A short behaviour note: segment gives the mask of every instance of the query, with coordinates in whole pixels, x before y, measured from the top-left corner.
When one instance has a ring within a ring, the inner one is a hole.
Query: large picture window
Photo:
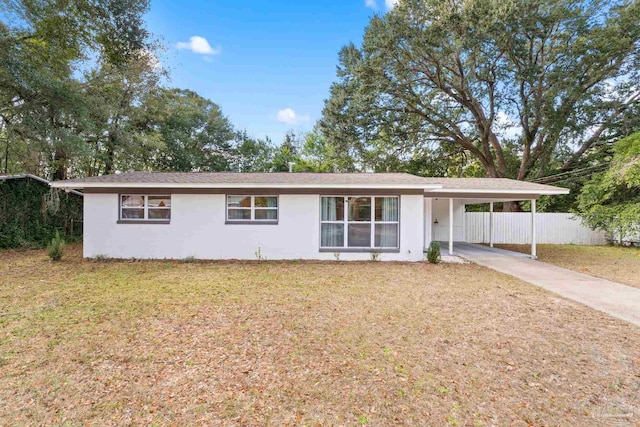
[[[362,196],[352,197],[334,196],[328,197],[322,196],[321,201],[321,248],[326,248],[397,249],[399,245],[399,198],[395,196],[374,197]]]
[[[227,198],[227,222],[254,222],[258,223],[263,222],[273,223],[278,221],[278,196],[252,196],[230,195]]]
[[[171,216],[171,195],[120,195],[120,220],[125,221],[151,221],[166,222],[170,220]]]

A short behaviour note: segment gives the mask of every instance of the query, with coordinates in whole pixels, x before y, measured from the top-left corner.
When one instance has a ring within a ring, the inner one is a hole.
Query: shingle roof
[[[502,192],[548,194],[564,194],[567,190],[552,186],[503,178],[456,178],[420,177],[405,173],[246,173],[220,172],[132,172],[53,182],[51,186],[64,188],[111,187],[182,187],[221,188],[229,187],[240,188],[266,188],[271,187],[304,188],[401,188],[422,189],[426,191],[447,192]]]
[[[267,185],[292,187],[299,186],[305,187],[342,186],[354,187],[361,186],[392,186],[412,188],[428,185],[423,178],[405,173],[290,173],[286,172],[276,173],[244,173],[222,172],[134,172],[100,176],[56,182],[55,185],[71,186],[76,184],[80,186],[96,184],[115,184],[119,185],[128,184],[152,184],[156,185],[165,184],[224,186],[229,185],[263,186]]]

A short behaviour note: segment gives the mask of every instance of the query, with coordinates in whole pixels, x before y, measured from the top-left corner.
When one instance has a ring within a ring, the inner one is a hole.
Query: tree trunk
[[[504,202],[503,205],[503,212],[522,212],[522,208],[519,201],[514,201],[516,202]]]
[[[105,168],[104,173],[106,175],[114,173],[115,142],[116,138],[113,132],[109,132],[108,138],[106,146]]]
[[[66,162],[67,159],[65,154],[61,150],[56,150],[54,154],[54,164],[55,170],[53,176],[53,180],[63,180],[67,179],[67,175]]]
[[[5,164],[4,171],[5,175],[8,174],[8,164],[9,156],[10,136],[10,129],[8,129],[7,132],[6,137],[5,156]]]

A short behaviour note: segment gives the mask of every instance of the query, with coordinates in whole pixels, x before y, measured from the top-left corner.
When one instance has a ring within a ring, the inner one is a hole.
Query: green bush
[[[66,242],[80,241],[82,237],[82,216],[83,202],[82,197],[72,193],[66,193],[61,190],[51,190],[47,184],[30,178],[0,180],[0,248],[28,248],[37,247],[42,248],[46,247],[53,237],[57,230]],[[53,210],[46,202],[47,196],[51,193],[57,193],[57,202]]]
[[[583,223],[596,230],[600,230],[611,234],[613,242],[618,241],[621,245],[625,239],[632,241],[640,231],[640,131],[616,142],[613,148],[614,154],[608,169],[604,172],[595,174],[586,182],[577,198],[577,214],[582,217]]]
[[[435,264],[439,263],[441,259],[440,246],[439,242],[436,241],[432,241],[429,246],[427,253],[427,260],[431,263]]]
[[[48,255],[52,261],[60,261],[64,254],[64,245],[65,243],[57,230],[54,237],[49,244],[47,248]]]

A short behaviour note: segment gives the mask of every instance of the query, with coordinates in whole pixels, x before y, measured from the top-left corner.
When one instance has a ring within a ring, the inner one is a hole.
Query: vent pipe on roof
[[[289,173],[292,173],[293,172],[293,168],[294,162],[288,162],[289,169]]]

